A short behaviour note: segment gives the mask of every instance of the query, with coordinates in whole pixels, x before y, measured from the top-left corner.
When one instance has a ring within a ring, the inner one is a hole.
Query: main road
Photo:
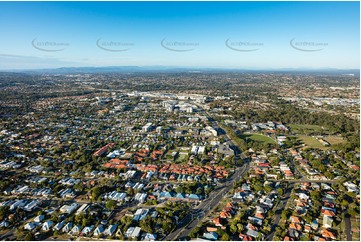
[[[219,184],[216,189],[209,194],[208,198],[202,201],[198,206],[194,208],[192,212],[182,219],[177,225],[176,230],[171,233],[167,236],[166,236],[165,240],[170,241],[179,240],[179,238],[185,237],[189,235],[192,230],[197,226],[199,222],[211,212],[226,195],[231,189],[234,181],[237,181],[247,173],[249,169],[249,163],[245,163],[242,167],[237,168],[231,178],[224,182]]]
[[[232,188],[234,182],[239,180],[246,175],[250,167],[248,160],[240,167],[235,168],[235,171],[231,178],[224,182],[219,184],[214,191],[211,192],[208,197],[204,200],[187,215],[180,221],[178,223],[175,230],[171,233],[163,238],[162,240],[171,241],[179,240],[182,238],[189,236],[192,230],[197,227],[198,223],[205,217],[211,213],[212,209],[216,207],[219,203],[226,195]],[[234,154],[235,164],[239,164],[238,163],[239,156],[241,152],[237,145],[233,141],[228,134],[224,131],[221,135],[225,135],[228,139],[227,140],[228,145],[234,150]],[[200,105],[193,103],[199,108],[206,114],[210,123],[212,127],[218,130],[221,129],[216,120],[213,119],[210,114],[206,111]]]

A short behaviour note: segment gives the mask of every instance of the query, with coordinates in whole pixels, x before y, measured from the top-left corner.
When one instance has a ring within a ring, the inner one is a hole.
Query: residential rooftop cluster
[[[350,76],[326,76],[275,74],[229,73],[157,73],[40,75],[32,74],[30,79],[19,74],[1,74],[0,103],[2,107],[0,114],[0,240],[96,240],[100,239],[137,240],[252,240],[359,240],[359,224],[360,178],[359,122],[347,114],[350,108],[358,108],[360,103],[355,101],[359,84]]]

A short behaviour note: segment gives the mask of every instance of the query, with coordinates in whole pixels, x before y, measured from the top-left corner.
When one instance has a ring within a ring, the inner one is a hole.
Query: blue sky
[[[0,2],[0,69],[23,69],[80,66],[159,66],[236,68],[257,69],[300,68],[359,68],[360,60],[360,12],[359,2]]]

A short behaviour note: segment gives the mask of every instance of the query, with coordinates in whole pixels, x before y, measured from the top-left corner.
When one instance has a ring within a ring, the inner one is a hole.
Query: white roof
[[[53,225],[53,221],[48,221],[44,222],[42,226],[42,230],[49,230],[52,225]]]
[[[107,229],[106,229],[104,233],[105,235],[109,235],[113,234],[117,227],[117,225],[113,224],[115,225],[109,225]]]
[[[135,227],[133,231],[133,232],[130,237],[134,238],[139,236],[141,229],[140,227]]]
[[[144,238],[145,241],[152,241],[156,240],[156,236],[157,238],[156,234],[154,234],[146,233],[145,237]]]
[[[104,232],[104,228],[103,225],[98,225],[94,232],[95,237],[96,236],[102,234]]]
[[[44,219],[44,215],[38,215],[38,216],[34,218],[34,222],[40,222]]]
[[[134,227],[129,227],[125,234],[125,237],[130,237],[134,230]]]
[[[70,222],[68,223],[63,227],[62,232],[68,232],[71,228],[73,224],[73,223]]]
[[[78,233],[79,232],[81,227],[79,225],[75,225],[72,229],[71,232],[74,233]]]

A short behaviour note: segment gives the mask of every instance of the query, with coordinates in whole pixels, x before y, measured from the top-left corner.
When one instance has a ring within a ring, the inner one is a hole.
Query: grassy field
[[[329,145],[335,145],[341,143],[346,143],[346,140],[342,137],[334,135],[328,135],[330,136],[325,136],[325,140],[331,144]]]
[[[308,147],[311,148],[315,148],[322,149],[324,150],[328,148],[324,146],[317,140],[317,139],[311,136],[305,135],[298,135],[299,139]]]
[[[307,135],[298,135],[298,137],[307,147],[314,148],[318,148],[324,150],[329,148],[331,147],[326,147],[321,144],[317,139],[311,136]],[[325,138],[324,138],[331,146],[334,145],[341,143],[345,143],[347,141],[343,138],[335,135],[328,135],[330,136],[325,136]]]
[[[286,126],[289,126],[294,133],[301,134],[309,134],[313,133],[322,134],[329,134],[330,132],[328,129],[318,125],[312,125],[294,124],[289,124]]]
[[[183,154],[179,154],[175,161],[176,162],[182,162],[186,161],[187,155]]]
[[[276,144],[276,141],[271,138],[264,135],[258,134],[242,134],[240,137],[245,140],[246,140],[247,137],[249,139],[247,140],[252,140],[258,142],[265,143]]]

